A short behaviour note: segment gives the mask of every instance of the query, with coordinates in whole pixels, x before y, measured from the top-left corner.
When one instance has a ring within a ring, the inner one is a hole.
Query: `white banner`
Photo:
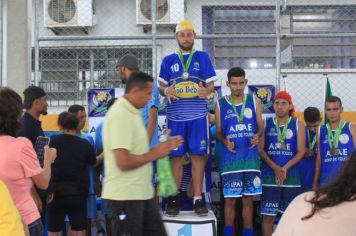
[[[163,214],[162,217],[168,236],[216,236],[217,234],[216,222],[216,218],[212,211],[209,211],[208,215],[202,217],[197,215],[192,211],[180,211],[179,215],[175,217],[169,217]]]

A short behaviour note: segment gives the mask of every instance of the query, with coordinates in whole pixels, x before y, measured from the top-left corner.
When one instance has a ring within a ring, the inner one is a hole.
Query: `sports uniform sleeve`
[[[160,73],[158,80],[158,81],[162,81],[161,82],[168,85],[169,81],[169,76],[167,68],[167,62],[166,58],[164,58],[161,64]]]
[[[103,123],[102,123],[98,125],[96,129],[95,136],[95,146],[96,150],[103,150],[102,137],[102,129]]]
[[[205,79],[206,83],[213,82],[211,81],[216,81],[216,74],[213,66],[209,56],[206,52],[203,52],[204,60],[203,59],[204,64],[204,68],[202,76],[203,79]]]
[[[93,150],[94,148],[95,150],[95,144],[94,139],[90,134],[86,132],[82,132],[82,137],[84,137],[90,144]]]
[[[150,107],[154,106],[158,108],[159,106],[159,93],[157,83],[154,83],[154,85],[152,95],[152,101],[150,101],[151,103],[150,102],[151,106]]]
[[[21,148],[21,154],[17,160],[21,167],[22,167],[24,175],[26,178],[30,178],[42,172],[42,168],[41,167],[35,151],[32,146],[31,142],[25,138],[21,138],[20,140],[22,141]]]

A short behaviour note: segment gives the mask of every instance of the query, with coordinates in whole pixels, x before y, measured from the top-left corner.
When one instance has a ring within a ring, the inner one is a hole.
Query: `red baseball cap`
[[[290,116],[294,117],[295,115],[295,111],[291,96],[290,95],[288,92],[284,91],[281,91],[279,92],[275,95],[274,100],[281,99],[288,101],[290,105],[291,104],[292,105],[292,109],[290,111]]]

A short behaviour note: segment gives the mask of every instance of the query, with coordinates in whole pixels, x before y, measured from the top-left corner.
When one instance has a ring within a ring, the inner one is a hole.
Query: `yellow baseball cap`
[[[177,23],[175,31],[176,33],[180,31],[187,30],[192,30],[194,33],[195,31],[194,25],[191,22],[186,20],[183,20]]]

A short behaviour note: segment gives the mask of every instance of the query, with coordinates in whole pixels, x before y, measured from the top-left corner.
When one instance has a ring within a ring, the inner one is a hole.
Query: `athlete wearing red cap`
[[[290,94],[283,90],[275,95],[273,107],[275,111],[275,117],[266,118],[264,133],[259,144],[260,154],[263,161],[262,172],[262,184],[261,213],[263,216],[262,231],[264,236],[268,236],[272,234],[272,228],[275,216],[280,212],[283,213],[291,201],[300,193],[301,187],[299,174],[299,170],[296,165],[301,160],[304,155],[305,149],[305,135],[303,123],[294,117],[294,108]]]

